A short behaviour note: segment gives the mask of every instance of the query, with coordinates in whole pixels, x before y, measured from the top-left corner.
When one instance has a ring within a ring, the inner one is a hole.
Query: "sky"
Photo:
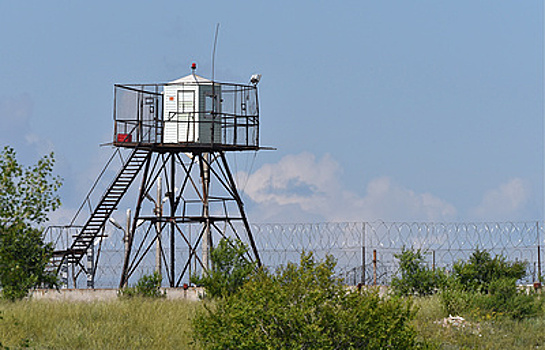
[[[189,74],[192,61],[198,63],[198,74],[210,78],[215,25],[220,23],[214,75],[218,81],[245,83],[253,73],[263,74],[259,87],[262,145],[277,149],[238,156],[234,164],[251,222],[397,221],[505,221],[542,220],[544,215],[543,2],[535,0],[517,1],[269,1],[86,1],[0,1],[0,146],[14,146],[21,162],[28,165],[52,150],[57,160],[55,171],[65,180],[61,193],[63,208],[50,219],[55,224],[67,219],[79,205],[113,148],[100,145],[113,141],[113,85],[117,83],[142,83],[167,82]]]

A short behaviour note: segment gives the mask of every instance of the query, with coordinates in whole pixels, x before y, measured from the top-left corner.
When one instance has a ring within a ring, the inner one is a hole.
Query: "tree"
[[[446,276],[442,270],[433,271],[426,266],[424,255],[420,249],[415,250],[403,248],[402,253],[393,255],[399,260],[399,276],[395,276],[392,280],[391,285],[394,292],[398,295],[408,296],[409,295],[416,295],[421,296],[430,295],[438,291],[446,281]]]
[[[220,240],[216,248],[212,250],[211,255],[212,269],[200,277],[192,276],[192,280],[195,284],[204,286],[208,296],[214,298],[230,296],[240,289],[244,283],[248,281],[250,277],[255,271],[257,267],[255,263],[249,261],[247,257],[248,247],[241,241],[232,239],[227,237]]]
[[[57,176],[53,176],[54,157],[53,153],[42,157],[35,166],[24,167],[17,162],[15,150],[6,146],[0,153],[0,283],[3,297],[12,300],[18,299],[27,295],[30,288],[43,284],[51,285],[55,283],[56,277],[50,273],[46,272],[46,267],[51,257],[53,249],[50,244],[44,244],[42,237],[43,229],[38,226],[47,221],[47,214],[60,206],[60,198],[56,193],[61,185],[61,179]]]
[[[461,261],[456,262],[453,267],[453,275],[457,282],[466,290],[488,293],[490,288],[491,283],[500,279],[511,279],[514,285],[517,280],[524,278],[526,274],[527,263],[520,261],[510,262],[502,255],[496,255],[493,259],[488,251],[484,250],[476,249],[472,254],[467,262]]]
[[[216,300],[205,308],[193,321],[195,338],[204,349],[379,349],[383,348],[402,349],[414,349],[420,346],[416,339],[416,332],[410,323],[416,314],[410,300],[393,297],[383,299],[374,291],[348,290],[334,274],[335,260],[329,255],[324,261],[316,262],[311,252],[307,254],[303,253],[299,264],[290,263],[273,273],[261,269],[235,293],[228,297]]]

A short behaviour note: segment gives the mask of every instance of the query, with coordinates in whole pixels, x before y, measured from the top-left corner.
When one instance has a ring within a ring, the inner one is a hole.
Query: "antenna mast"
[[[217,40],[219,32],[219,29],[220,23],[217,23],[216,26],[215,36],[214,41],[212,57],[212,80],[214,83],[215,75],[215,56],[216,52]]]

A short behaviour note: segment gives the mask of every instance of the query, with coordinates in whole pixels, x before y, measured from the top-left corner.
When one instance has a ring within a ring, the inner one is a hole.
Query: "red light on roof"
[[[192,63],[191,68],[191,69],[195,70],[197,67],[196,63]]]

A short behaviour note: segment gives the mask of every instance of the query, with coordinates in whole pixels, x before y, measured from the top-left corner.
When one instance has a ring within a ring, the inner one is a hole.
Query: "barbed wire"
[[[318,260],[328,255],[334,256],[337,262],[336,273],[345,279],[347,284],[389,284],[392,277],[397,274],[398,264],[395,255],[405,249],[421,249],[425,254],[426,262],[430,268],[442,268],[449,270],[457,260],[466,260],[477,249],[485,249],[493,255],[501,254],[511,261],[524,261],[528,263],[528,275],[522,283],[527,283],[538,279],[541,274],[542,263],[541,259],[544,231],[543,222],[442,223],[376,222],[309,223],[279,224],[252,224],[251,228],[263,265],[273,270],[290,262],[298,262],[302,252],[312,252]],[[95,288],[116,288],[119,282],[124,252],[121,233],[114,231],[107,234],[108,238],[95,244],[95,251],[100,246],[100,259],[95,271]],[[151,253],[141,261],[135,276],[151,273],[155,266],[155,257]],[[61,243],[69,240],[69,233],[60,234],[51,230],[46,241]],[[74,288],[85,288],[85,275],[74,272],[72,278]],[[176,246],[175,255],[183,261],[189,253],[187,247]],[[167,236],[165,240],[166,254],[170,254],[166,242]]]

